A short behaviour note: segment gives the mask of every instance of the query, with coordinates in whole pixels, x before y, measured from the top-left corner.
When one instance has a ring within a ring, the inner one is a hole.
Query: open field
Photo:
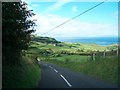
[[[55,59],[58,61],[64,61],[68,60],[68,62],[77,62],[75,63],[82,62],[80,63],[84,62],[87,62],[90,58],[90,56],[86,56],[74,55],[61,55],[61,57],[56,57]]]

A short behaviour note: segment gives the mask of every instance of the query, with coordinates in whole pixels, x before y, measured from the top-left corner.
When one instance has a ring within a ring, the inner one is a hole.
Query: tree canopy
[[[2,48],[3,58],[8,61],[10,60],[10,62],[14,61],[15,60],[11,57],[14,57],[16,55],[20,56],[20,55],[22,51],[22,50],[26,50],[28,46],[30,41],[30,37],[31,33],[35,31],[34,28],[35,24],[36,25],[34,20],[31,20],[31,17],[35,15],[32,11],[33,10],[28,10],[27,5],[25,2],[3,2],[2,5]]]

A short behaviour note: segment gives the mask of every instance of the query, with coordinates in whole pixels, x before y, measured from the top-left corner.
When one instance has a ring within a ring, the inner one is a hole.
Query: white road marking
[[[52,67],[50,66],[49,66],[50,68]]]
[[[60,75],[63,79],[68,85],[69,87],[73,87],[72,86],[61,73]],[[59,72],[57,70],[50,66],[49,66],[52,70],[53,68],[55,72]]]
[[[50,66],[49,66],[52,70],[54,68]]]
[[[54,70],[55,72],[59,72],[55,69]]]
[[[60,75],[63,79],[68,85],[70,87],[72,87],[72,85],[66,80],[64,76],[60,74]]]
[[[59,72],[57,70],[50,66],[48,66],[56,72]]]

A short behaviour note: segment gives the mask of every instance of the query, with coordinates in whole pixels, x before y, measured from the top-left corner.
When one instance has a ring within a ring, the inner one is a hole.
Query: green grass
[[[77,72],[81,72],[88,75],[95,77],[99,79],[104,80],[108,82],[114,83],[118,83],[118,58],[115,56],[111,56],[104,58],[102,57],[94,61],[90,61],[90,60],[86,62],[82,63],[84,62],[81,63],[81,62],[74,63],[76,62],[66,62],[68,63],[58,60],[60,61],[53,59],[46,59],[45,61],[51,62],[56,64],[62,67],[68,68],[72,70]],[[73,56],[72,58],[74,58]]]
[[[30,57],[26,56],[24,56],[20,59],[20,63],[18,65],[14,64],[9,64],[5,65],[2,67],[3,71],[2,74],[3,72],[3,88],[35,88],[37,85],[41,77],[41,70],[37,63],[36,64],[34,56],[28,56]]]
[[[43,48],[43,50],[46,49],[51,49],[55,52],[57,53],[58,52],[64,51],[73,52],[77,52],[78,49],[83,50],[84,50],[85,54],[87,52],[94,51],[98,51],[96,50],[102,51],[110,49],[106,46],[102,46],[95,44],[88,44],[74,43],[64,43],[66,42],[60,43],[64,46],[59,47],[61,46],[54,46],[54,44],[46,44],[38,42],[35,42],[30,45],[33,47],[37,47],[37,48],[42,50]],[[70,47],[71,45],[71,49]]]
[[[53,58],[60,61],[64,61],[68,60],[68,62],[77,62],[75,63],[80,62],[82,63],[83,62],[86,62],[91,59],[90,58],[89,56],[74,55],[62,55],[59,57],[58,57]]]

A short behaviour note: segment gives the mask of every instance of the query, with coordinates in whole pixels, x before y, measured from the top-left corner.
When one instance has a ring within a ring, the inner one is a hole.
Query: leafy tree
[[[27,4],[24,2],[3,2],[2,5],[2,45],[3,49],[2,47],[3,60],[4,58],[3,62],[6,61],[8,62],[9,60],[12,64],[14,62],[16,58],[15,59],[16,55],[18,58],[21,54],[22,50],[26,50],[28,46],[30,41],[30,37],[31,33],[35,31],[34,28],[35,24],[36,25],[34,20],[29,19],[36,14],[32,13],[32,10],[28,10],[27,8]]]

